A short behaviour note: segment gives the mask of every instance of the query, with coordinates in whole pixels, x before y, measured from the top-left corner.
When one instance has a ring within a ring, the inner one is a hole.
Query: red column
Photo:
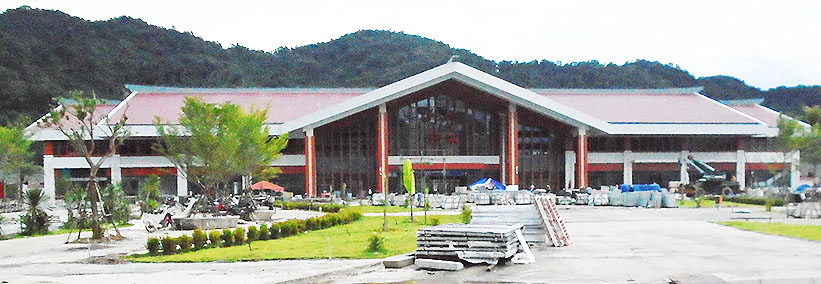
[[[588,154],[588,136],[585,130],[580,128],[579,131],[578,137],[576,166],[577,166],[577,184],[578,188],[586,188],[588,185],[588,162],[587,158]]]
[[[44,155],[54,155],[54,151],[53,142],[49,141],[45,141],[47,142],[44,142]]]
[[[377,170],[377,191],[382,193],[386,189],[386,185],[389,171],[388,164],[388,118],[385,104],[381,104],[379,107],[378,120],[378,128],[377,161],[378,165]]]
[[[305,153],[306,161],[305,166],[306,188],[306,196],[311,197],[316,197],[316,155],[315,138],[313,129],[305,130]]]
[[[508,130],[507,134],[508,138],[507,153],[507,159],[506,163],[507,169],[507,184],[514,185],[518,184],[518,172],[519,168],[518,159],[518,118],[515,105],[510,103],[508,111]]]

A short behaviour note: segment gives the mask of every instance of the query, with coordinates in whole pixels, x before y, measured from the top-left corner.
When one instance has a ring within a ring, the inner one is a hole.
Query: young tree
[[[280,151],[286,146],[288,134],[277,137],[270,137],[264,123],[267,111],[256,111],[246,114],[239,106],[229,103],[218,105],[204,102],[197,98],[188,97],[182,110],[179,127],[166,125],[157,119],[155,124],[162,141],[155,149],[174,164],[184,176],[204,189],[204,195],[210,199],[227,193],[228,181],[236,177],[251,174],[276,174],[276,169],[270,169],[270,163],[279,156]]]
[[[812,164],[815,169],[821,161],[821,120],[812,117],[821,118],[821,111],[817,108],[805,108],[805,118],[811,118],[810,121],[814,122],[809,129],[799,124],[798,120],[782,117],[780,118],[778,123],[779,133],[777,138],[781,148],[784,152],[793,151],[800,151],[801,155],[801,161]]]
[[[34,152],[30,150],[33,141],[29,140],[30,134],[27,134],[25,130],[27,118],[22,118],[5,127],[0,127],[0,171],[7,177],[16,177],[18,186],[16,197],[23,197],[23,186],[26,176],[34,174],[39,170],[39,167],[33,164]]]
[[[410,201],[409,199],[410,213],[410,221],[413,222],[413,206],[415,190],[415,179],[411,160],[407,158],[403,165],[403,182],[406,189],[409,195]]]
[[[138,197],[141,214],[154,212],[160,206],[161,198],[159,188],[160,182],[159,177],[155,175],[150,175],[146,182],[140,186],[138,193]]]
[[[97,106],[105,102],[92,94],[91,98],[83,97],[83,93],[79,91],[73,91],[69,93],[69,98],[57,98],[59,106],[49,113],[41,123],[41,127],[55,127],[66,137],[76,154],[84,158],[90,168],[89,180],[86,189],[90,204],[91,218],[92,239],[101,239],[103,235],[99,222],[99,211],[98,204],[100,195],[96,178],[100,169],[107,159],[114,155],[117,149],[130,134],[126,126],[127,116],[123,117],[117,121],[110,121],[108,115],[98,110]]]

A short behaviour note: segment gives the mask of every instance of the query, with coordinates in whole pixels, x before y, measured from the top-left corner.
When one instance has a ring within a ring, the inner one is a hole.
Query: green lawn
[[[778,223],[765,223],[746,221],[723,221],[715,223],[744,230],[757,232],[767,234],[777,235],[803,239],[817,241],[821,241],[821,226],[817,225],[801,225]]]
[[[725,201],[721,205],[725,207],[731,207],[729,206],[736,207],[764,207],[761,205],[750,204]],[[686,199],[679,203],[679,207],[688,208],[695,208],[696,204],[694,200]],[[715,206],[716,202],[712,200],[705,199],[702,203],[702,207],[711,207]]]
[[[351,206],[351,208],[360,208],[362,213],[383,213],[384,206],[361,205],[363,206]],[[409,208],[398,206],[387,206],[387,212],[390,213],[406,212],[410,212]],[[424,213],[421,208],[413,207],[414,215],[418,212],[423,215]],[[428,210],[429,213],[434,210]]]
[[[685,199],[683,200],[682,200],[678,203],[679,207],[686,208],[697,208],[695,200]],[[702,201],[701,207],[711,207],[715,205],[715,201],[706,199]]]
[[[284,259],[347,258],[378,258],[411,252],[416,249],[416,233],[417,229],[428,226],[422,224],[423,216],[415,216],[415,223],[410,223],[407,217],[389,217],[389,232],[382,233],[386,241],[386,251],[383,255],[366,252],[369,237],[373,235],[373,231],[381,231],[383,224],[383,217],[364,217],[360,220],[349,224],[306,233],[281,239],[252,242],[250,251],[248,245],[223,248],[204,249],[199,251],[167,256],[156,256],[132,255],[125,259],[135,262],[197,262],[220,261],[240,261]],[[454,223],[461,222],[461,216],[436,216],[443,223]],[[429,223],[433,216],[428,216]]]

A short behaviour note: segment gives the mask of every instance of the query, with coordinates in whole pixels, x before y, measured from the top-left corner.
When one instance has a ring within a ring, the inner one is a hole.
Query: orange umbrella
[[[284,188],[280,186],[267,181],[260,181],[260,182],[253,184],[251,187],[252,190],[263,190],[268,189],[274,191],[280,192],[284,192],[285,190]]]

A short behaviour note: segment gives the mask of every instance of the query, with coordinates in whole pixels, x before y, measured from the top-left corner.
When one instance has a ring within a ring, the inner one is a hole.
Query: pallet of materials
[[[523,234],[526,240],[530,244],[541,244],[545,242],[546,234],[541,217],[536,206],[532,205],[488,205],[486,206],[475,206],[471,207],[471,216],[472,214],[471,224],[484,225],[502,225],[523,224]]]
[[[445,224],[421,229],[417,231],[417,244],[416,257],[434,259],[459,259],[473,263],[483,263],[495,264],[501,259],[509,259],[521,249],[530,249],[521,247],[523,240],[518,239],[523,225],[519,224],[509,225],[485,225],[463,224]]]

